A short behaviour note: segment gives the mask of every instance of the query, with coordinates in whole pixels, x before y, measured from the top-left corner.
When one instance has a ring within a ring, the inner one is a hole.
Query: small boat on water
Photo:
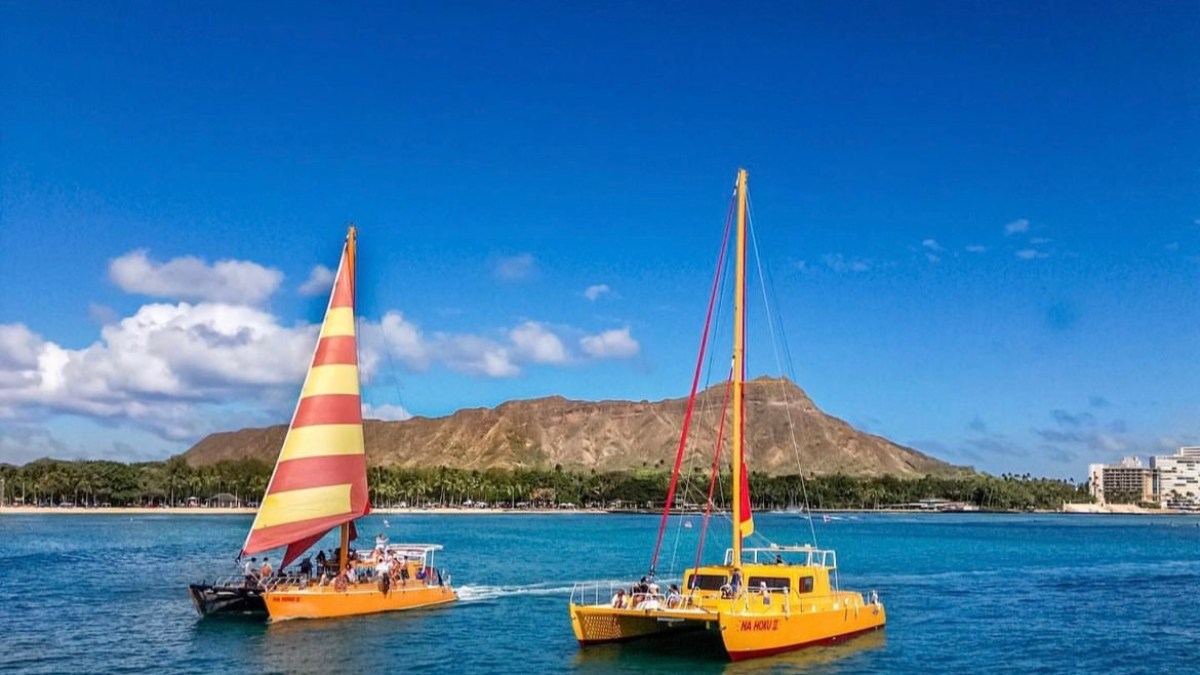
[[[574,636],[582,646],[656,636],[681,642],[709,638],[719,640],[730,660],[740,660],[784,652],[807,646],[838,641],[883,628],[886,618],[884,607],[874,592],[868,595],[840,589],[836,552],[811,545],[744,547],[744,540],[755,532],[744,453],[745,433],[744,385],[745,283],[747,212],[747,172],[739,170],[736,186],[736,242],[732,370],[720,421],[707,505],[711,510],[724,429],[725,409],[731,409],[732,543],[720,564],[700,564],[708,517],[706,509],[695,566],[683,572],[681,587],[673,584],[665,592],[655,577],[659,550],[657,544],[648,575],[634,585],[580,584],[573,589],[569,609]],[[659,546],[671,510],[708,336],[707,322],[673,475],[659,529]],[[709,317],[717,293],[724,257],[722,252],[710,302]]]
[[[266,491],[241,552],[241,557],[284,547],[279,571],[246,569],[246,574],[214,584],[192,584],[188,591],[200,615],[265,614],[272,620],[335,617],[411,609],[454,602],[457,598],[447,572],[434,566],[434,554],[443,547],[436,544],[390,544],[382,534],[371,549],[351,550],[351,542],[357,538],[355,521],[370,513],[362,419],[355,316],[356,229],[350,227],[317,343],[297,406]],[[327,557],[321,551],[315,569],[307,558],[299,573],[284,573],[286,568],[337,527],[341,544]]]

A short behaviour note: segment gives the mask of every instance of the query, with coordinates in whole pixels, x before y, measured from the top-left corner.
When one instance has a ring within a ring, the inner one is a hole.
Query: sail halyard
[[[287,545],[282,568],[336,526],[344,526],[369,513],[365,450],[363,439],[356,331],[354,316],[356,230],[350,227],[311,364],[268,487],[241,552],[245,555]]]

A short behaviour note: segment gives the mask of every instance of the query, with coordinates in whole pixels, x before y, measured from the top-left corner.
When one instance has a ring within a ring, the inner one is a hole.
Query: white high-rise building
[[[1181,447],[1175,455],[1167,456],[1156,456],[1151,458],[1151,466],[1156,470],[1158,486],[1157,492],[1161,503],[1170,508],[1180,508],[1191,509],[1200,508],[1200,446]]]

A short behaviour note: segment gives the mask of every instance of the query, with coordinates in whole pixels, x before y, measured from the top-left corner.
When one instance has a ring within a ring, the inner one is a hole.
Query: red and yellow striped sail
[[[362,423],[354,308],[355,229],[349,231],[315,352],[293,417],[271,479],[242,551],[243,555],[287,545],[282,566],[287,565],[332,529],[370,513]]]

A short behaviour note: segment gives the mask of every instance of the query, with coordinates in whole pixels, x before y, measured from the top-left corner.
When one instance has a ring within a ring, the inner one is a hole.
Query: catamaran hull
[[[661,634],[710,628],[715,622],[690,619],[684,620],[660,617],[645,613],[628,610],[610,610],[606,607],[576,605],[572,604],[570,610],[573,631],[581,646],[626,641]]]
[[[786,615],[778,614],[723,614],[719,622],[721,639],[731,660],[736,661],[768,656],[798,649],[843,641],[864,633],[882,629],[885,623],[885,613],[881,604],[852,606],[846,605],[838,609]]]
[[[218,616],[266,616],[268,611],[259,589],[240,586],[196,584],[190,584],[188,590],[194,606],[201,617]]]
[[[264,595],[267,609],[271,621],[302,619],[330,618],[409,610],[451,603],[457,600],[457,596],[449,586],[417,586],[393,588],[386,595],[374,585],[365,585],[339,592],[330,586],[267,591]]]
[[[729,658],[735,661],[767,656],[803,648],[842,641],[864,633],[882,629],[886,621],[885,611],[881,603],[839,603],[836,608],[804,611],[762,611],[760,605],[748,611],[734,612],[719,612],[701,615],[693,611],[645,611],[611,608],[601,605],[570,605],[573,630],[578,641],[582,646],[624,641],[689,630],[707,630],[717,633]]]

